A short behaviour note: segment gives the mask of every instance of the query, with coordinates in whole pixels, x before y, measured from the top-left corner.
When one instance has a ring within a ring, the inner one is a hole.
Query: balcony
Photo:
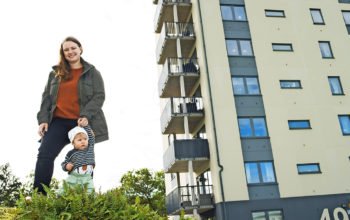
[[[184,210],[186,214],[193,214],[193,209],[197,209],[198,213],[200,214],[210,210],[214,208],[214,201],[212,189],[212,185],[198,185],[196,186],[185,186],[179,187],[175,189],[170,193],[166,197],[166,201],[167,213],[170,215],[179,215],[181,210]],[[195,199],[195,204],[192,204],[192,195]]]
[[[184,76],[185,92],[186,94],[190,94],[193,90],[199,78],[199,66],[196,59],[172,58],[167,58],[163,67],[158,84],[160,98],[179,97],[181,96],[180,85],[180,76]]]
[[[195,35],[193,25],[192,23],[183,23],[165,22],[162,28],[159,38],[156,50],[157,64],[164,64],[167,57],[190,57],[192,51],[195,43]],[[177,39],[180,39],[181,54],[178,54],[177,45]]]
[[[153,0],[153,3],[158,5],[157,6],[156,13],[154,17],[154,24],[155,32],[158,33],[161,31],[163,23],[166,22],[175,22],[174,17],[174,5],[178,6],[177,7],[177,14],[178,22],[186,22],[191,12],[191,0]]]
[[[188,172],[188,161],[192,159],[193,167],[193,171],[197,173],[201,171],[201,168],[205,166],[209,161],[209,150],[208,141],[205,139],[188,139],[186,140],[174,140],[164,154],[163,158],[164,164],[164,172],[168,173],[183,172]]]
[[[194,132],[195,128],[197,128],[199,124],[204,117],[202,98],[198,97],[189,97],[185,98],[170,98],[168,102],[165,107],[161,116],[161,129],[163,134],[185,134],[184,123],[184,117],[187,116],[188,122],[189,132],[192,133]]]

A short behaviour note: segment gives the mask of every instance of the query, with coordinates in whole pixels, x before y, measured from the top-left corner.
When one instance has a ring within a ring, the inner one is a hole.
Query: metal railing
[[[195,36],[193,24],[191,23],[172,22],[165,22],[164,25],[165,32],[166,36],[173,37],[193,37]]]
[[[166,151],[164,152],[163,157],[163,166],[165,171],[167,171],[179,160],[187,160],[185,161],[192,160],[209,160],[210,157],[209,152],[209,148],[207,139],[204,139],[196,138],[194,139],[177,139],[172,141]]]
[[[169,38],[193,38],[195,37],[194,28],[192,23],[169,22],[165,22],[162,28],[162,30],[160,34],[156,50],[157,57],[157,61],[158,61],[166,39]]]
[[[170,98],[165,107],[162,113],[161,118],[161,128],[165,128],[171,119],[172,116],[178,114],[184,114],[199,113],[203,112],[203,105],[202,98],[200,97],[174,97]]]
[[[195,73],[199,74],[199,66],[196,58],[167,58],[163,66],[163,67],[158,83],[159,92],[160,94],[165,86],[166,81],[167,83],[168,77],[169,75],[178,74],[185,74],[183,75],[190,74],[195,74]]]
[[[213,198],[212,185],[198,185],[194,186],[182,186],[175,189],[170,193],[166,196],[166,204],[168,213],[171,213],[178,210],[182,208],[187,209],[195,208],[199,208],[202,206],[208,206],[213,205]],[[193,200],[194,197],[194,202]]]
[[[154,17],[154,22],[153,20],[156,29],[157,26],[159,21],[159,18],[162,7],[164,7],[164,4],[172,4],[170,5],[179,4],[190,4],[191,2],[191,0],[158,0],[158,2],[156,10]]]

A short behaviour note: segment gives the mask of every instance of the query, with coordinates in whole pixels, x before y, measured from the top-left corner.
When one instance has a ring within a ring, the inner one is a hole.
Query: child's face
[[[78,133],[75,137],[73,141],[73,145],[75,149],[80,150],[85,150],[88,145],[88,140],[87,136],[83,133]]]

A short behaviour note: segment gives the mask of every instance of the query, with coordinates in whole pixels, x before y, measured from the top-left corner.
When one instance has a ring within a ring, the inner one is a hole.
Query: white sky
[[[160,124],[159,119],[160,115],[157,85],[158,79],[155,51],[155,36],[153,30],[153,19],[156,7],[150,0],[12,0],[10,1],[0,1],[0,60],[1,64],[0,99],[1,126],[0,165],[9,162],[13,173],[23,181],[30,172],[34,171],[37,153],[39,137],[37,133],[38,127],[36,117],[40,104],[42,92],[52,65],[57,64],[60,43],[67,36],[71,35],[77,37],[81,42],[84,49],[83,58],[97,67],[104,78],[106,94],[106,100],[103,108],[108,122],[110,136],[110,140],[96,145],[95,149],[96,159],[96,168],[94,176],[95,187],[104,191],[118,186],[121,176],[128,171],[145,167],[155,171],[162,170],[162,154]],[[72,147],[68,144],[56,160],[55,165],[54,177],[60,180],[65,178],[68,174],[61,170],[60,165],[66,153]]]

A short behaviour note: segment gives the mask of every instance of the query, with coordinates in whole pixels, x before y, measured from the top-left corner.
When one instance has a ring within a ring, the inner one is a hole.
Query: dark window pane
[[[221,11],[223,20],[233,20],[233,16],[232,11],[230,6],[221,6]]]
[[[248,93],[249,94],[253,95],[260,94],[260,91],[257,78],[249,77],[245,79],[247,80],[246,81]]]
[[[265,183],[271,183],[275,182],[275,178],[274,173],[272,162],[261,162],[260,165],[261,173],[262,177],[262,181]]]
[[[343,92],[339,77],[328,77],[329,84],[331,89],[332,94],[339,95],[339,94],[343,94]]]
[[[282,211],[280,210],[276,210],[274,211],[268,211],[268,214],[269,220],[283,220]]]
[[[235,20],[244,21],[248,20],[246,18],[245,11],[244,7],[240,6],[234,6],[234,12]]]
[[[265,10],[265,16],[268,17],[285,17],[284,11],[282,10]]]
[[[350,115],[345,115],[343,116],[339,116],[339,120],[343,134],[346,135],[350,135]]]
[[[260,137],[265,137],[267,136],[267,132],[266,128],[265,119],[263,118],[253,118],[254,132],[255,136]]]
[[[290,44],[277,44],[273,43],[272,46],[273,50],[276,51],[292,51],[293,49],[292,50],[292,45]]]
[[[350,25],[350,11],[344,11],[342,12],[344,20],[344,21],[346,25]]]
[[[291,81],[285,81],[281,80],[280,83],[281,88],[301,88],[301,84],[299,80]]]
[[[321,12],[321,10],[317,9],[310,9],[311,15],[314,23],[317,24],[324,24],[323,18]]]
[[[241,55],[244,56],[252,56],[253,54],[251,46],[251,44],[250,40],[240,40]]]
[[[260,182],[259,177],[258,164],[256,163],[246,163],[245,166],[247,182],[250,183],[258,183]]]
[[[241,137],[249,137],[253,136],[252,130],[250,122],[250,119],[244,118],[239,118],[238,120],[239,124],[240,134]]]
[[[244,79],[241,77],[234,77],[232,80],[233,88],[234,90],[234,94],[239,95],[246,94],[244,83]]]
[[[289,128],[292,129],[307,129],[311,128],[310,126],[310,122],[307,120],[291,120],[289,121],[288,122]]]
[[[226,45],[228,53],[228,55],[234,56],[238,56],[239,54],[238,45],[236,40],[226,40]]]
[[[253,220],[267,220],[269,219],[266,219],[265,214],[265,212],[253,212],[252,215]]]
[[[319,164],[298,164],[297,166],[298,172],[299,174],[306,173],[320,173],[320,169]]]
[[[325,58],[333,58],[333,55],[331,50],[330,43],[328,42],[319,42],[319,45],[322,57]]]

